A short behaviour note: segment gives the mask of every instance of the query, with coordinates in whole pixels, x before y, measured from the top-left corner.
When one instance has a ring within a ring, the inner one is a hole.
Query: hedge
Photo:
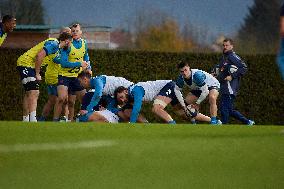
[[[161,79],[175,79],[178,74],[177,64],[180,60],[185,59],[189,60],[192,68],[196,68],[208,71],[218,62],[221,54],[204,54],[182,53],[147,52],[143,51],[123,51],[101,50],[88,51],[93,65],[93,70],[96,75],[101,74],[119,76],[124,77],[134,82]],[[282,80],[275,62],[275,55],[247,55],[242,57],[247,64],[249,71],[242,79],[241,89],[236,101],[236,108],[240,110],[246,116],[256,121],[257,124],[284,124],[284,102],[283,98],[284,92],[284,81]],[[0,109],[0,120],[21,120],[22,116],[22,101],[23,91],[16,68],[16,59],[26,50],[20,49],[0,49],[0,62],[2,66],[0,71],[1,75],[1,80],[0,84],[1,88]],[[41,84],[40,97],[38,103],[38,114],[40,114],[42,108],[47,98],[47,96],[44,84]],[[151,114],[150,103],[143,108],[143,112],[149,120],[155,122],[159,121]],[[202,106],[201,112],[209,115],[208,99]]]

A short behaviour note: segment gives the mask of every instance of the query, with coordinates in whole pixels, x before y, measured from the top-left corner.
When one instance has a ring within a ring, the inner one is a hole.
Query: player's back
[[[106,82],[104,87],[103,92],[105,95],[109,95],[113,96],[114,94],[115,89],[119,87],[119,86],[123,86],[123,87],[127,88],[132,85],[134,84],[134,83],[122,77],[109,76],[103,75],[106,79]]]
[[[168,83],[172,81],[173,80],[155,80],[157,81],[153,81],[139,82],[132,87],[131,87],[133,90],[133,87],[138,86],[140,86],[144,88],[145,94],[143,98],[143,101],[150,102],[148,101],[153,101],[154,99],[163,87]]]

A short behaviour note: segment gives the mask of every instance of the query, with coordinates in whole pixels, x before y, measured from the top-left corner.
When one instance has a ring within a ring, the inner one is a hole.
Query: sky
[[[137,12],[143,9],[147,8],[155,10],[159,10],[173,17],[176,21],[182,25],[189,20],[195,26],[204,28],[213,35],[223,34],[227,36],[233,36],[241,25],[245,17],[248,13],[248,7],[253,6],[253,0],[42,0],[45,11],[45,22],[54,25],[68,25],[75,21],[91,25],[108,26],[112,27],[113,29],[125,26],[126,21],[136,15]]]

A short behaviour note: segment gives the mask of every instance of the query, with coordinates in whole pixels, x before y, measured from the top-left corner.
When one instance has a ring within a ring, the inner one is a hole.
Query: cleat
[[[252,120],[248,120],[250,121],[246,124],[249,126],[251,126],[255,125],[255,122]]]

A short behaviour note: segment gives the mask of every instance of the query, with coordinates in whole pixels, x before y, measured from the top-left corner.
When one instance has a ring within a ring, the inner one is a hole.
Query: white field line
[[[112,146],[116,144],[116,143],[110,140],[95,140],[93,141],[84,141],[74,142],[54,143],[38,143],[24,144],[4,145],[0,144],[0,153],[18,152],[22,152],[41,151],[60,150],[82,149],[87,148],[95,148],[99,147]]]

